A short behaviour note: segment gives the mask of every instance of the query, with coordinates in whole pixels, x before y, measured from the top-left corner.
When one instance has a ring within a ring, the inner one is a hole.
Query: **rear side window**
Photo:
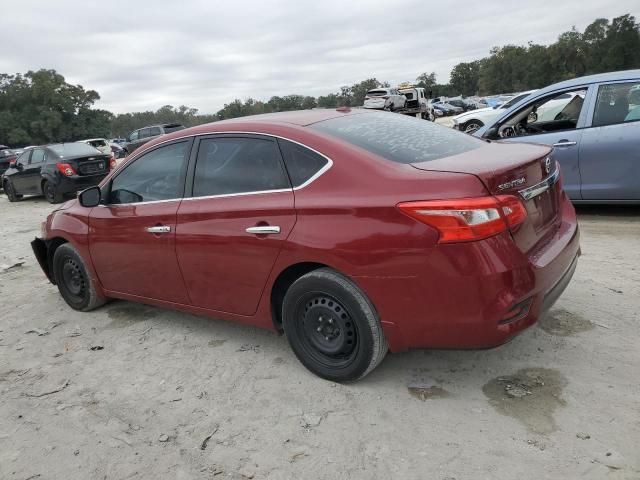
[[[160,127],[153,127],[149,128],[149,136],[157,136],[162,134]]]
[[[182,197],[184,182],[185,158],[188,142],[180,142],[155,149],[143,155],[134,161],[113,179],[108,204],[123,204],[175,199]]]
[[[234,138],[206,138],[201,140],[199,145],[193,185],[193,197],[246,193],[276,190],[290,188],[289,183],[282,165],[276,141],[242,137]]]
[[[627,122],[640,120],[640,82],[636,81],[634,82],[600,85],[598,89],[596,104],[593,117],[592,126],[601,126],[612,125]]]
[[[312,124],[311,128],[318,130],[362,148],[391,161],[408,164],[428,161],[459,154],[476,149],[484,145],[482,141],[471,136],[434,123],[402,115],[380,112],[372,113],[348,115]]]
[[[40,149],[37,149],[33,151],[32,156],[30,162],[30,164],[36,164],[44,162],[44,158],[45,154],[44,150]]]
[[[319,154],[305,147],[290,141],[279,139],[278,142],[283,155],[287,171],[292,184],[294,188],[299,187],[307,182],[323,168],[328,164],[328,160]]]

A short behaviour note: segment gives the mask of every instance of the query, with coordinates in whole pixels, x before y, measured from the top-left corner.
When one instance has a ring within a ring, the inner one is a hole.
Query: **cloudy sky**
[[[0,0],[4,32],[0,46],[0,72],[13,73],[42,68],[56,69],[70,81],[98,91],[102,97],[98,106],[117,113],[158,108],[166,104],[192,106],[204,113],[213,113],[235,98],[267,99],[273,95],[300,94],[319,96],[372,76],[393,84],[412,79],[422,72],[436,71],[439,81],[447,82],[452,65],[486,56],[492,46],[508,44],[550,43],[574,24],[580,31],[597,17],[612,18],[629,12],[640,18],[639,0],[582,0],[490,1],[479,2],[407,0],[266,0],[154,0],[113,0],[95,3],[84,0]]]

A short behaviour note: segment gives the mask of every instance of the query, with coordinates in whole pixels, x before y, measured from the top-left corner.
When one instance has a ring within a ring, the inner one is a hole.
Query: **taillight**
[[[57,169],[64,175],[68,177],[75,175],[75,171],[71,165],[67,163],[57,163]]]
[[[527,213],[525,207],[517,197],[508,195],[493,197],[481,197],[444,200],[405,202],[398,204],[398,208],[404,213],[413,218],[438,230],[439,234],[439,243],[463,242],[484,239],[510,229],[514,229],[526,219]]]
[[[112,156],[109,162],[109,169],[112,170],[116,168],[117,164],[117,163],[116,159]]]

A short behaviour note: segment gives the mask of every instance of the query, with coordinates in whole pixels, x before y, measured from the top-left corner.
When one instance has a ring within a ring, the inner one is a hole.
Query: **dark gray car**
[[[145,127],[134,131],[128,136],[126,142],[123,146],[128,155],[144,144],[156,137],[179,130],[184,129],[183,125],[176,123],[169,123],[165,124],[162,124]]]
[[[553,156],[561,165],[565,191],[574,203],[640,203],[640,70],[630,70],[582,77],[558,83],[537,91],[512,106],[495,120],[476,131],[474,135],[493,140],[547,144],[554,147]]]

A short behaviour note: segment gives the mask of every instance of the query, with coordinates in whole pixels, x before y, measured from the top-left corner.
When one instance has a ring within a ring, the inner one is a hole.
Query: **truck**
[[[405,96],[407,100],[404,108],[396,110],[395,112],[406,115],[413,116],[427,120],[434,121],[435,117],[434,113],[430,107],[427,94],[425,89],[421,87],[415,87],[414,85],[407,83],[399,84],[397,88],[400,93]]]

